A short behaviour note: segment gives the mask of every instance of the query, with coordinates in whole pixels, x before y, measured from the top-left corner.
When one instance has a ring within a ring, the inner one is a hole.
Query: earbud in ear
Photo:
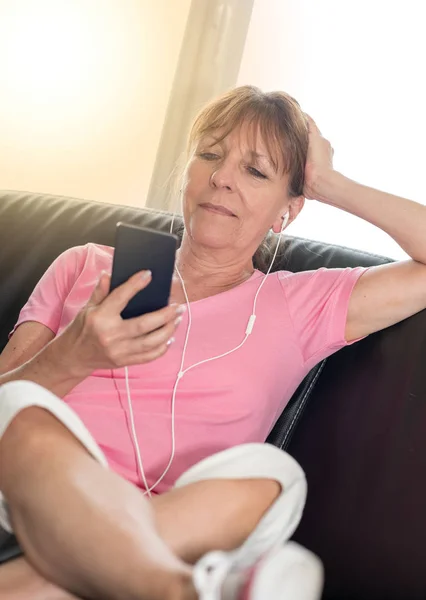
[[[283,222],[281,228],[280,233],[282,233],[286,226],[288,222],[290,215],[288,211],[283,217],[281,217]],[[272,225],[271,228],[272,231],[274,231],[274,225]]]
[[[289,218],[289,212],[288,212],[282,217],[283,221],[281,229],[281,233],[284,230],[288,222]]]

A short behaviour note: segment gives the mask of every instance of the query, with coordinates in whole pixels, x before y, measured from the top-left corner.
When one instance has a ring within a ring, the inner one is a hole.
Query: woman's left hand
[[[309,131],[309,143],[306,163],[305,168],[305,178],[303,194],[306,199],[316,200],[320,200],[321,196],[321,184],[327,175],[333,171],[333,159],[334,151],[329,141],[323,137],[315,122],[310,116],[305,113],[308,121]]]

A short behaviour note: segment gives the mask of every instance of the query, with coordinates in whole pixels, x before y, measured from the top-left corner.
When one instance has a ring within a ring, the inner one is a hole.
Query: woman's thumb
[[[108,296],[110,289],[110,275],[106,271],[102,271],[99,279],[93,291],[88,304],[94,305],[98,305]]]

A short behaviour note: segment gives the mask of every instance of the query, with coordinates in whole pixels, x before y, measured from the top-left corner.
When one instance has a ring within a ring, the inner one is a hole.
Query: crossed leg
[[[26,557],[0,568],[0,590],[16,576],[18,569],[41,588],[43,580],[47,581],[41,599],[78,598],[169,600],[195,600],[197,596],[192,581],[192,566],[203,554],[213,549],[232,550],[242,545],[281,492],[281,485],[273,478],[224,479],[211,477],[185,484],[149,501],[133,486],[99,464],[79,441],[59,420],[42,408],[31,407],[23,410],[13,419],[0,440],[0,488],[8,502],[11,523]]]

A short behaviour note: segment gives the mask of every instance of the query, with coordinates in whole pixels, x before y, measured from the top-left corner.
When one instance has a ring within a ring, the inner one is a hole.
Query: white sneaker
[[[289,542],[283,546],[271,550],[261,557],[252,568],[243,571],[235,569],[235,563],[226,552],[212,552],[207,554],[195,564],[193,579],[200,600],[320,600],[323,584],[323,569],[322,564],[316,556],[301,546],[293,542]]]

